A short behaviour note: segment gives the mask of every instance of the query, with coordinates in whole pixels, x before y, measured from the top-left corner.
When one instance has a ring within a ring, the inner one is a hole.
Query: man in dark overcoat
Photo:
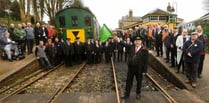
[[[76,37],[76,42],[74,44],[74,48],[75,52],[74,56],[76,63],[76,64],[80,64],[82,62],[82,58],[83,52],[84,51],[83,48],[84,48],[82,43],[80,42],[80,38],[78,37]]]
[[[142,81],[143,74],[146,73],[147,64],[148,56],[148,52],[147,48],[142,45],[142,41],[140,37],[136,37],[135,40],[135,45],[132,45],[129,52],[128,61],[128,70],[127,77],[126,81],[125,94],[122,98],[122,99],[126,99],[129,98],[131,89],[132,87],[133,81],[134,75],[135,77],[137,82],[136,95],[136,99],[139,99],[140,97]]]
[[[67,38],[67,40],[64,44],[63,47],[64,61],[66,66],[69,67],[67,66],[72,66],[73,62],[72,64],[73,60],[73,57],[72,57],[74,54],[74,47],[72,43],[70,42],[70,38]]]
[[[189,83],[190,83],[193,88],[195,88],[197,85],[197,73],[198,67],[200,60],[201,51],[203,47],[202,41],[198,40],[198,33],[196,32],[192,32],[191,35],[191,39],[185,42],[183,46],[184,56],[184,61],[186,70],[186,74],[187,80],[184,82]]]

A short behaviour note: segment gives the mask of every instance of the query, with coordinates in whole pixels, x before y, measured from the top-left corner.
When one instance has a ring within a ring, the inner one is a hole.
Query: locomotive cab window
[[[84,19],[86,27],[87,26],[91,26],[91,18],[88,16],[87,15]]]
[[[71,17],[72,21],[72,26],[78,26],[78,17],[77,16],[73,16]]]
[[[64,16],[60,16],[59,19],[60,27],[65,27],[65,17]]]

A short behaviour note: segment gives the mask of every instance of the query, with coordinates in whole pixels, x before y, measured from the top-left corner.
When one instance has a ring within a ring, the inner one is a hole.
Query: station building
[[[129,11],[129,16],[123,16],[122,19],[119,20],[119,28],[124,30],[125,29],[133,28],[138,25],[141,24],[142,24],[143,27],[145,27],[150,24],[155,25],[159,24],[163,26],[164,25],[168,25],[169,28],[172,29],[177,26],[183,22],[183,19],[179,18],[177,18],[177,14],[175,14],[176,12],[174,14],[174,8],[170,6],[170,2],[169,4],[168,2],[167,11],[163,10],[158,8],[153,10],[149,12],[143,16],[142,17],[138,16],[139,17],[133,17],[133,10]]]

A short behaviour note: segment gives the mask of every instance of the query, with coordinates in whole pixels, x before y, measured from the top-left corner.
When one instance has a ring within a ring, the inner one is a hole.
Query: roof
[[[160,15],[165,15],[170,16],[171,15],[175,15],[177,14],[173,14],[158,8],[156,9],[151,11],[142,17],[144,17],[150,15],[157,15],[155,14]]]
[[[201,17],[199,18],[208,17],[209,17],[209,12],[207,13]]]
[[[142,21],[141,17],[137,16],[139,17],[135,17],[135,16],[131,18],[127,15],[128,16],[123,16],[121,20],[122,21],[135,22]]]
[[[85,7],[67,7],[57,12],[56,15],[57,15],[62,12],[68,9],[81,9],[86,11],[90,13],[96,18],[96,17],[89,8]]]

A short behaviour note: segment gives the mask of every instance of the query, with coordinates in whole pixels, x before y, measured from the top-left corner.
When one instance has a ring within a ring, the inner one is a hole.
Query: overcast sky
[[[182,18],[187,22],[194,20],[206,14],[206,10],[202,7],[204,7],[203,1],[206,1],[204,0],[82,0],[85,6],[89,7],[94,14],[95,14],[100,24],[101,25],[105,23],[109,28],[114,29],[118,27],[118,23],[119,19],[121,19],[122,16],[128,15],[129,10],[132,9],[133,11],[133,15],[136,16],[142,16],[151,11],[157,8],[159,8],[165,10],[166,10],[169,1],[172,7],[173,5],[176,10],[177,7],[177,14],[179,18]]]

